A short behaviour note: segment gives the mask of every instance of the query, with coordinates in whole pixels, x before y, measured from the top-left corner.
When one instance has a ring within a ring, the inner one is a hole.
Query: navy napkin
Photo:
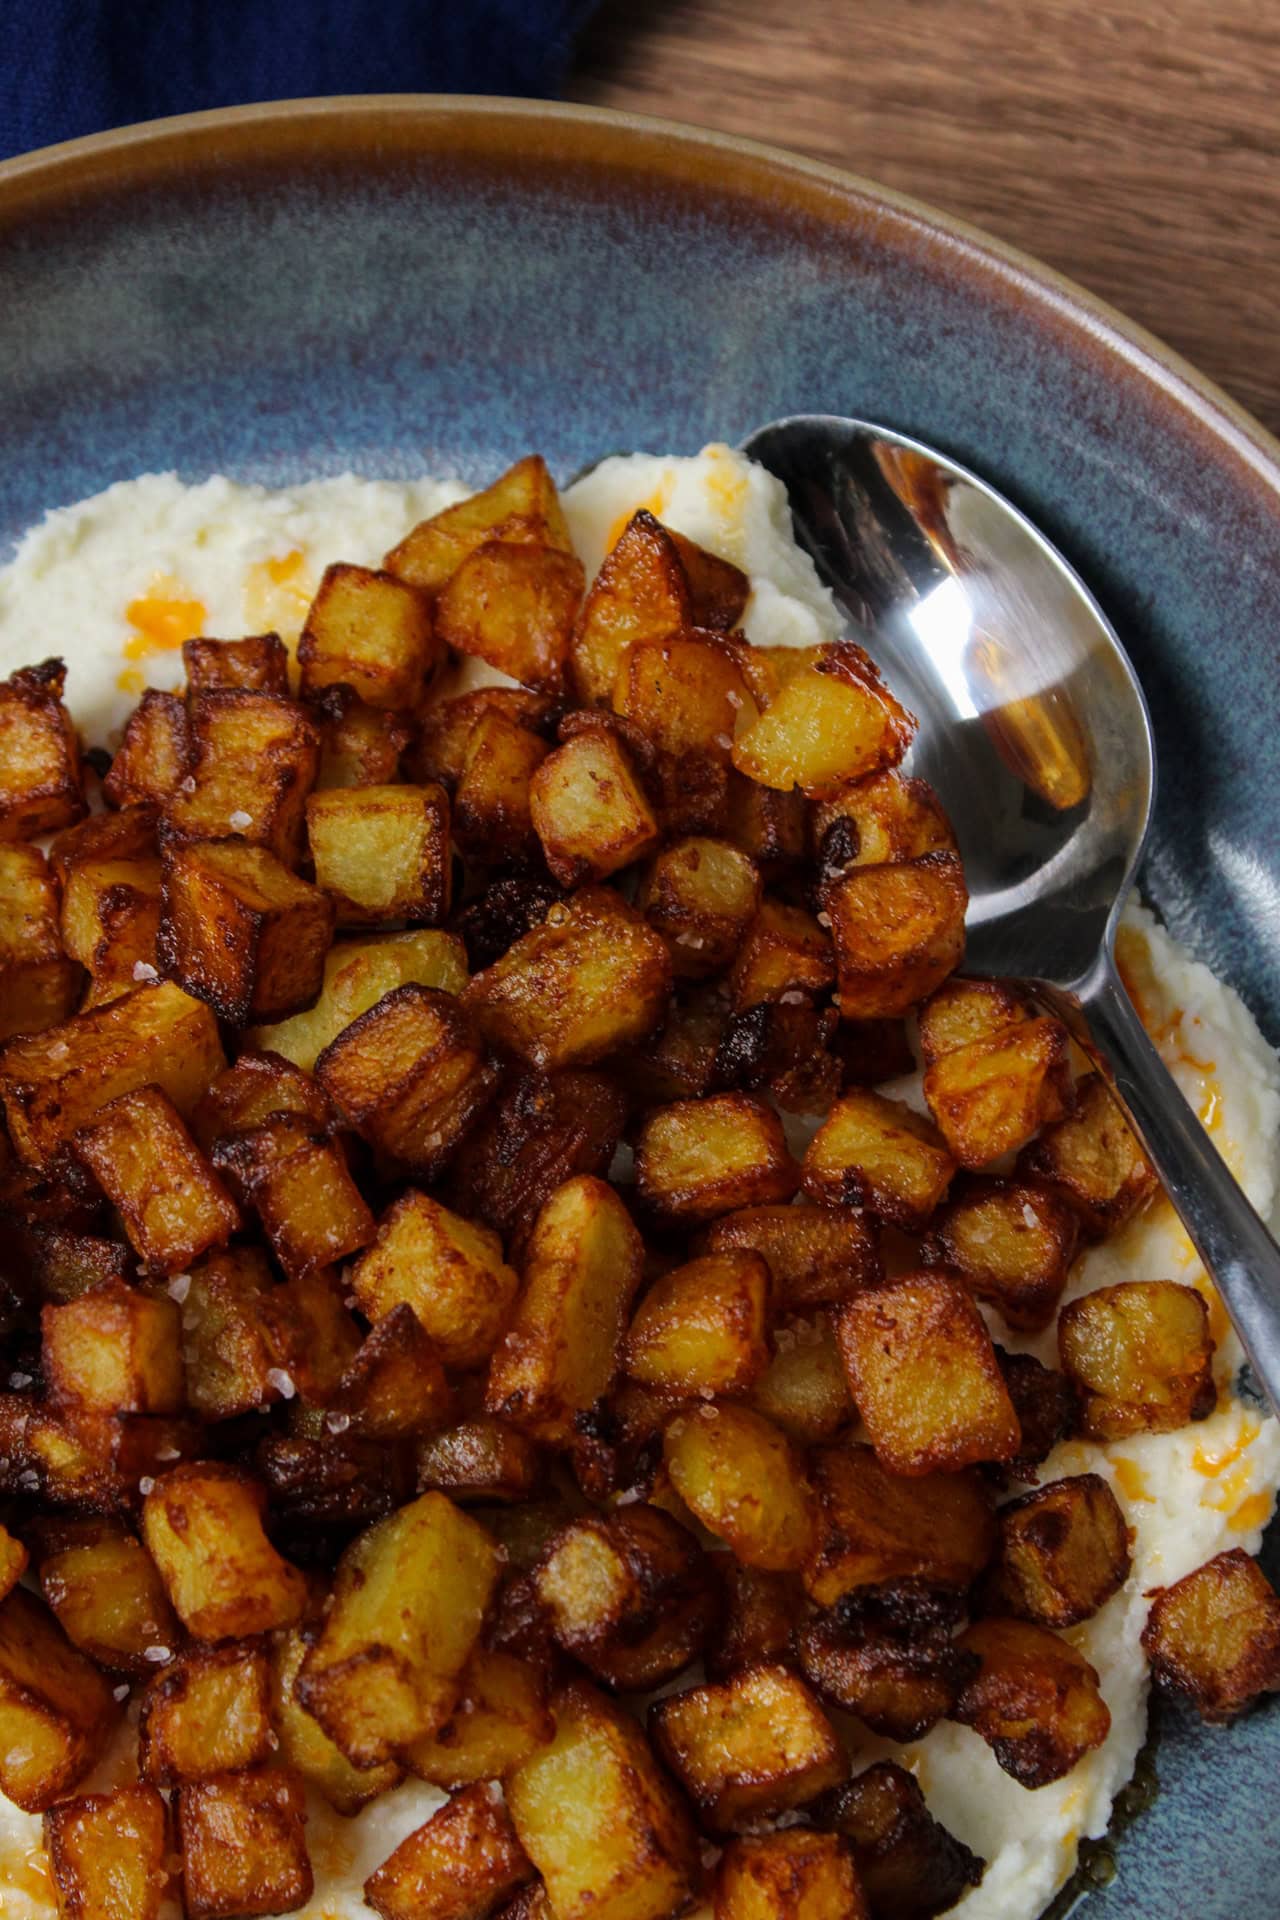
[[[198,109],[276,99],[347,93],[442,91],[543,97],[556,94],[563,83],[576,34],[597,0],[0,0],[0,158],[105,128]]]

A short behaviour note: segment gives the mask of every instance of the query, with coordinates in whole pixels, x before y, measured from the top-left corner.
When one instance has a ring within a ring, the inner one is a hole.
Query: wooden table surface
[[[569,96],[748,135],[834,163],[956,213],[1056,266],[1159,334],[1280,434],[1280,0],[1166,0],[1159,6],[1092,0],[640,0],[607,0],[581,41]]]

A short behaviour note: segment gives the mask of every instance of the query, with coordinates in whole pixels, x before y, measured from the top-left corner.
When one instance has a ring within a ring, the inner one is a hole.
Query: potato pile
[[[544,463],[526,458],[486,491],[415,527],[379,569],[329,568],[292,664],[277,635],[186,644],[186,694],[145,693],[87,811],[87,772],[54,659],[0,686],[0,1198],[6,1213],[0,1306],[11,1368],[0,1401],[0,1788],[41,1814],[61,1912],[88,1920],[154,1920],[171,1870],[191,1920],[292,1912],[312,1896],[304,1789],[350,1816],[411,1773],[451,1796],[371,1874],[365,1898],[389,1920],[665,1920],[707,1897],[720,1920],[915,1920],[943,1912],[981,1878],[984,1863],[934,1819],[912,1774],[867,1752],[869,1734],[910,1742],[946,1716],[973,1729],[1027,1789],[1062,1778],[1109,1730],[1096,1672],[1063,1635],[1117,1592],[1131,1565],[1126,1523],[1101,1476],[1038,1481],[1058,1440],[1174,1429],[1213,1409],[1212,1344],[1200,1295],[1160,1279],[1102,1288],[1060,1314],[1058,1371],[996,1345],[978,1301],[1018,1334],[1052,1326],[1077,1249],[1122,1225],[1152,1194],[1153,1176],[1098,1074],[1077,1075],[1067,1031],[1009,983],[960,978],[966,893],[958,847],[934,793],[898,770],[914,725],[857,645],[753,649],[739,631],[747,578],[639,511],[588,590]],[[1147,1636],[1155,1676],[1219,1719],[1280,1684],[1280,1602],[1250,1559],[1227,1553],[1156,1599]],[[137,1783],[78,1795],[133,1693],[139,1705]],[[445,670],[468,655],[519,683],[442,695]],[[930,1117],[880,1088],[917,1065]]]

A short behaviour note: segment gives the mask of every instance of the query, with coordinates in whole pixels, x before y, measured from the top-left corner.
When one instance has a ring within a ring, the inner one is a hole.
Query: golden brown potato
[[[549,869],[559,884],[570,888],[588,880],[600,880],[648,854],[659,841],[659,824],[642,784],[624,748],[609,732],[599,730],[577,733],[540,763],[530,782],[530,815]]]
[[[429,1491],[359,1535],[342,1556],[335,1581],[333,1605],[295,1683],[298,1701],[356,1766],[373,1766],[394,1758],[400,1749],[445,1724],[459,1699],[461,1673],[474,1648],[500,1572],[501,1551],[485,1531],[441,1494]]]
[[[451,1718],[440,1728],[405,1747],[404,1758],[410,1772],[449,1792],[484,1781],[504,1779],[552,1736],[553,1721],[547,1708],[543,1675],[529,1661],[480,1647],[475,1650],[462,1673],[460,1700]]]
[[[234,1024],[281,1019],[315,1001],[323,982],[324,959],[332,940],[335,904],[318,888],[299,880],[265,848],[233,841],[181,843],[166,848],[163,874],[163,909],[156,948],[165,975],[213,1007],[221,1019]]]
[[[87,1658],[70,1645],[45,1607],[21,1586],[0,1602],[0,1792],[26,1812],[41,1812],[74,1788],[99,1758],[118,1712],[109,1686]]]
[[[64,888],[75,866],[86,861],[130,860],[157,857],[157,809],[153,804],[124,805],[120,810],[94,813],[55,834],[47,850],[47,857],[60,886]]]
[[[527,1248],[524,1289],[511,1325],[492,1356],[485,1396],[486,1412],[510,1421],[544,1444],[564,1449],[573,1440],[578,1415],[587,1413],[615,1382],[624,1328],[642,1275],[643,1243],[614,1189],[593,1176],[576,1176],[558,1189],[541,1209]]]
[[[240,1223],[236,1206],[199,1149],[172,1102],[157,1087],[143,1087],[111,1099],[74,1137],[75,1151],[92,1172],[118,1212],[131,1244],[148,1267],[171,1273],[183,1269],[212,1248],[225,1244]],[[174,1411],[166,1406],[139,1411]]]
[[[805,1446],[828,1440],[856,1417],[841,1357],[828,1314],[817,1312],[780,1323],[774,1329],[775,1354],[750,1395],[754,1406],[792,1439]]]
[[[535,1874],[533,1868],[518,1839],[505,1805],[482,1785],[472,1785],[455,1794],[420,1827],[408,1835],[364,1884],[365,1901],[385,1920],[486,1920],[498,1905]]]
[[[722,831],[726,838],[750,856],[767,882],[777,881],[800,864],[805,854],[807,803],[798,789],[782,793],[761,785],[730,768]]]
[[[216,1142],[253,1131],[272,1119],[290,1115],[307,1122],[317,1133],[329,1130],[335,1119],[328,1097],[313,1077],[276,1052],[241,1050],[235,1064],[215,1077],[192,1114],[191,1131],[204,1152],[209,1153]]]
[[[820,1606],[831,1608],[848,1595],[902,1581],[952,1591],[966,1590],[989,1561],[998,1537],[990,1497],[977,1473],[938,1473],[905,1480],[886,1470],[870,1446],[841,1444],[819,1447],[810,1455],[809,1471],[818,1506],[814,1546],[804,1573],[806,1590]]]
[[[1211,1361],[1216,1346],[1209,1333],[1206,1301],[1194,1288],[1169,1281],[1134,1281],[1097,1289],[1069,1303],[1057,1324],[1061,1368],[1082,1392],[1081,1430],[1088,1438],[1110,1440],[1141,1432],[1171,1431],[1212,1414],[1217,1401]]]
[[[297,647],[302,695],[309,698],[336,684],[345,685],[373,708],[401,710],[417,707],[427,684],[444,657],[443,645],[434,631],[429,605],[424,595],[392,573],[338,563],[327,567],[309,610]]]
[[[536,1490],[543,1474],[543,1454],[531,1439],[506,1422],[483,1414],[421,1440],[416,1452],[418,1491],[436,1488],[448,1493],[458,1504],[526,1501]]]
[[[803,1184],[806,1194],[827,1206],[860,1206],[882,1220],[911,1230],[927,1221],[947,1191],[956,1169],[937,1129],[903,1103],[859,1087],[843,1095],[811,1141],[804,1158]]]
[[[269,632],[232,640],[197,637],[182,642],[182,654],[188,697],[220,689],[235,688],[288,695],[288,651],[278,633]]]
[[[1056,1480],[1004,1505],[999,1512],[1000,1543],[983,1587],[983,1606],[988,1612],[1030,1620],[1060,1630],[1089,1618],[1125,1583],[1131,1564],[1128,1528],[1109,1485],[1095,1473]]]
[[[1256,1562],[1239,1548],[1222,1552],[1172,1585],[1156,1590],[1141,1640],[1156,1684],[1167,1694],[1187,1700],[1205,1720],[1222,1723],[1235,1718],[1266,1693],[1280,1691],[1280,1597]]]
[[[1034,1018],[1034,1008],[1025,992],[1013,983],[1005,980],[953,976],[932,994],[918,1012],[921,1047],[925,1064],[932,1065],[944,1055],[980,1040],[988,1039],[1012,1026]]]
[[[650,1729],[659,1754],[693,1800],[705,1825],[717,1832],[730,1833],[804,1804],[845,1779],[849,1764],[835,1730],[807,1685],[781,1666],[760,1665],[741,1670],[723,1682],[695,1687],[657,1702],[650,1710]]]
[[[611,890],[585,886],[562,906],[552,909],[545,922],[514,942],[504,957],[472,979],[465,1000],[487,1038],[544,1070],[591,1063],[643,1037],[660,1023],[672,985],[672,964],[664,941]]]
[[[6,1596],[18,1582],[27,1567],[29,1557],[26,1547],[3,1527],[0,1527],[0,1601]]]
[[[136,1783],[98,1794],[79,1796],[48,1810],[44,1817],[44,1838],[61,1920],[158,1920],[169,1877],[167,1862],[167,1810],[159,1793],[151,1786]]]
[[[0,684],[0,841],[24,840],[65,827],[80,820],[86,812],[78,743],[71,721],[62,701],[66,670],[61,660],[51,659],[38,666],[21,669]]]
[[[448,797],[439,786],[378,785],[313,793],[306,802],[307,831],[318,885],[334,902],[338,924],[347,928],[402,920],[413,924],[435,924],[448,914],[451,892]]]
[[[704,1255],[659,1278],[645,1295],[631,1321],[625,1343],[623,1364],[632,1378],[676,1398],[744,1394],[764,1373],[770,1358],[768,1331],[771,1285],[769,1269],[760,1255],[747,1250]]]
[[[7,1493],[35,1497],[46,1504],[93,1513],[115,1513],[127,1503],[128,1492],[112,1458],[111,1441],[122,1429],[105,1427],[101,1416],[56,1414],[26,1394],[0,1395],[0,1444],[4,1466],[0,1468],[0,1484]]]
[[[436,630],[439,638],[461,654],[476,656],[536,691],[558,694],[563,690],[574,624],[586,585],[582,565],[572,553],[520,541],[493,539],[472,550],[454,572],[436,602]]]
[[[554,1737],[520,1766],[506,1783],[506,1802],[520,1842],[542,1876],[556,1920],[664,1920],[690,1905],[700,1880],[697,1838],[686,1808],[653,1757],[641,1731],[630,1716],[583,1683],[566,1686],[553,1700]]]
[[[964,921],[968,898],[961,862],[954,854],[938,852],[900,863],[856,867],[826,888],[825,909],[832,923],[842,1018],[859,1020],[898,1017],[937,988],[961,962],[964,949]]]
[[[311,1642],[306,1629],[293,1628],[275,1637],[271,1655],[273,1720],[279,1740],[280,1761],[298,1774],[339,1813],[350,1817],[382,1793],[392,1790],[403,1779],[403,1769],[394,1762],[357,1770],[297,1700],[294,1686]]]
[[[294,1624],[302,1615],[306,1597],[304,1576],[275,1552],[263,1531],[264,1493],[258,1483],[236,1468],[216,1462],[182,1464],[159,1480],[145,1496],[142,1512],[142,1537],[161,1575],[170,1601],[183,1624],[196,1638],[211,1641],[246,1636]]]
[[[192,748],[187,707],[179,696],[148,688],[127,722],[123,738],[102,786],[106,800],[114,807],[163,806],[177,791],[189,768]]]
[[[438,1427],[449,1413],[450,1395],[439,1353],[410,1306],[401,1303],[377,1321],[344,1372],[336,1389],[327,1396],[327,1426],[360,1438],[387,1440],[410,1437]]]
[[[452,933],[423,929],[335,943],[324,961],[324,983],[315,1006],[278,1024],[256,1029],[250,1038],[255,1047],[276,1052],[307,1072],[313,1071],[319,1054],[355,1019],[372,1009],[385,995],[406,984],[417,984],[459,995],[468,980],[465,949]]]
[[[647,920],[668,941],[677,978],[701,979],[721,970],[731,962],[759,906],[761,886],[759,873],[751,858],[728,840],[693,835],[673,842],[657,855],[638,898]]]
[[[664,1461],[674,1489],[698,1521],[710,1532],[725,1540],[738,1559],[750,1566],[775,1571],[795,1570],[804,1564],[813,1540],[814,1502],[798,1450],[773,1424],[751,1409],[731,1404],[706,1403],[669,1422],[664,1437]]]
[[[334,685],[308,702],[308,712],[320,736],[320,756],[314,791],[388,785],[398,778],[402,756],[413,742],[414,731],[406,716],[364,702],[347,685]]]
[[[761,1254],[769,1266],[774,1286],[775,1306],[781,1311],[797,1311],[840,1302],[879,1280],[882,1271],[874,1232],[860,1212],[795,1204],[743,1208],[716,1220],[698,1236],[698,1251],[752,1250]]]
[[[843,787],[813,809],[809,831],[822,882],[854,866],[877,865],[913,860],[932,852],[958,852],[955,836],[936,793],[926,781],[887,770]]]
[[[532,813],[532,780],[550,752],[547,743],[520,720],[499,709],[482,712],[467,736],[464,761],[454,794],[452,812],[452,836],[459,851],[477,865],[503,864],[523,868],[536,863],[540,850]]]
[[[931,1631],[896,1631],[873,1618],[854,1615],[850,1617],[822,1616],[797,1629],[794,1648],[803,1676],[822,1696],[862,1721],[872,1732],[901,1743],[920,1739],[954,1708],[963,1687],[977,1670],[977,1658],[958,1651],[945,1624]]]
[[[395,1202],[378,1226],[376,1242],[362,1257],[352,1273],[352,1288],[365,1316],[376,1323],[401,1304],[410,1307],[447,1367],[466,1370],[486,1362],[508,1320],[519,1286],[518,1276],[503,1260],[501,1241],[492,1231],[452,1212],[423,1193],[410,1190]]]
[[[690,597],[690,623],[693,627],[728,633],[736,628],[749,598],[751,589],[748,576],[736,566],[670,528],[664,528],[678,555],[687,581]]]
[[[637,1191],[642,1205],[663,1221],[697,1224],[748,1205],[788,1200],[799,1185],[800,1171],[789,1152],[779,1119],[772,1109],[746,1094],[726,1093],[695,1101],[682,1101],[651,1111],[641,1126],[635,1157]]]
[[[823,798],[846,784],[899,762],[915,731],[915,721],[886,688],[868,655],[849,641],[822,646],[815,661],[791,675],[764,711],[735,743],[733,757],[737,769],[764,786],[786,791],[798,786],[811,798]]]
[[[1138,1141],[1100,1074],[1083,1077],[1076,1087],[1074,1108],[1068,1116],[1049,1128],[1020,1155],[1018,1172],[1044,1181],[1054,1187],[1081,1218],[1083,1226],[1092,1237],[1102,1237],[1123,1225],[1155,1193],[1157,1181]]]
[[[529,775],[547,751],[559,708],[550,697],[515,687],[484,687],[470,693],[430,701],[419,715],[417,736],[406,756],[406,772],[414,780],[439,784],[454,796],[465,772],[474,733],[485,718],[495,717],[512,723],[542,742],[542,754],[525,763]],[[506,729],[498,729],[490,745],[499,748],[506,739]]]
[[[844,1837],[801,1828],[731,1841],[716,1870],[713,1905],[715,1920],[867,1920],[868,1910],[854,1864],[852,1849]]]
[[[22,1265],[29,1280],[32,1294],[41,1301],[63,1303],[77,1297],[92,1287],[114,1279],[122,1280],[135,1269],[131,1251],[124,1243],[54,1225],[35,1223],[22,1227],[20,1241]]]
[[[814,917],[800,908],[766,897],[749,928],[730,975],[729,986],[735,1010],[740,1011],[798,993],[821,994],[835,981],[835,964],[830,936]]]
[[[265,1305],[273,1277],[265,1254],[256,1247],[238,1246],[210,1256],[193,1270],[182,1313],[187,1397],[193,1412],[209,1422],[233,1418],[281,1398],[278,1377],[290,1357],[280,1346],[278,1326]]]
[[[571,681],[577,700],[585,705],[609,704],[621,664],[632,644],[662,639],[694,625],[689,577],[676,539],[650,512],[641,509],[632,517],[604,561],[582,605],[574,629],[571,650]]]
[[[90,1006],[117,997],[137,984],[157,977],[162,963],[158,943],[162,911],[162,869],[159,860],[149,855],[129,859],[99,858],[79,860],[70,869],[65,882],[61,912],[61,939],[67,953],[90,971]]]
[[[146,1650],[157,1647],[174,1648],[182,1635],[156,1568],[137,1537],[109,1520],[92,1519],[52,1522],[40,1543],[39,1562],[40,1591],[70,1641],[99,1666],[133,1675],[153,1670]]]
[[[0,1041],[21,1033],[32,1033],[65,1020],[74,1013],[83,977],[75,956],[64,950],[59,927],[58,889],[42,853],[32,846],[0,843]]]
[[[657,771],[662,778],[663,764],[694,755],[726,769],[721,790],[727,794],[727,773],[735,724],[750,698],[737,649],[719,636],[688,630],[657,638],[635,641],[619,661],[612,691],[613,710],[637,727],[655,749]]]
[[[223,1775],[182,1786],[175,1797],[177,1837],[181,1852],[184,1908],[188,1920],[241,1920],[296,1911],[311,1899],[313,1876],[304,1836],[305,1807],[301,1781],[282,1768],[266,1768],[256,1771]]]
[[[438,594],[468,555],[487,540],[524,541],[570,552],[568,531],[555,487],[542,456],[530,455],[519,460],[487,488],[419,523],[386,555],[384,564],[393,574],[430,595]]]
[[[1045,1185],[1019,1181],[969,1180],[934,1216],[921,1250],[927,1264],[943,1264],[955,1270],[977,1296],[994,1304],[1010,1327],[1026,1332],[1039,1332],[1053,1322],[1079,1239],[1077,1218],[1063,1200]]]
[[[139,1720],[139,1773],[143,1779],[163,1788],[267,1763],[274,1748],[269,1662],[265,1643],[258,1641],[233,1641],[217,1647],[197,1646],[178,1653],[143,1691]]]
[[[853,1848],[856,1868],[873,1915],[896,1920],[935,1920],[982,1880],[986,1864],[931,1816],[917,1780],[903,1767],[892,1761],[878,1761],[822,1801],[815,1810],[822,1822],[848,1838]]]
[[[97,1413],[178,1413],[184,1405],[181,1322],[178,1307],[168,1296],[148,1294],[117,1281],[109,1281],[65,1304],[46,1304],[41,1313],[41,1359],[51,1399],[58,1404]]]
[[[924,1078],[924,1095],[954,1157],[963,1167],[980,1168],[1019,1148],[1042,1127],[1062,1117],[1071,1089],[1067,1031],[1061,1022],[1048,1016],[1019,1021],[1007,1028],[943,1054],[927,1067]]]
[[[268,848],[285,866],[296,866],[304,848],[304,803],[316,776],[320,738],[300,707],[279,695],[227,689],[200,695],[191,702],[191,766],[166,803],[164,819],[167,832],[181,839],[220,839],[231,835]]]
[[[958,1639],[959,1649],[979,1655],[981,1669],[966,1685],[951,1717],[976,1731],[990,1746],[999,1765],[1025,1788],[1036,1789],[1068,1774],[1084,1754],[1101,1745],[1110,1729],[1111,1715],[1100,1694],[1098,1672],[1068,1642],[1043,1627],[1023,1621],[994,1617],[974,1622]]]
[[[733,1553],[719,1555],[711,1564],[720,1581],[723,1613],[704,1655],[708,1676],[721,1680],[740,1668],[761,1663],[785,1663],[790,1659],[793,1628],[804,1613],[804,1595],[794,1575],[744,1566]]]

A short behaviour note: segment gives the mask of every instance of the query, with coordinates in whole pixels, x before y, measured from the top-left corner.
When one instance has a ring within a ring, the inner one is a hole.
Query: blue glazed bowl
[[[858,413],[934,442],[993,481],[1047,530],[1091,584],[1130,647],[1154,711],[1161,790],[1144,887],[1173,930],[1244,994],[1273,1042],[1280,1032],[1280,449],[1230,402],[1154,340],[1046,270],[946,218],[828,169],[708,134],[586,110],[507,102],[396,98],[304,103],[203,115],[83,141],[0,167],[0,551],[45,510],[151,468],[278,482],[347,470],[404,477],[428,469],[484,480],[521,451],[540,449],[562,477],[606,450],[689,451],[799,410]],[[1280,1909],[1274,1866],[1280,1846],[1280,1700],[1224,1732],[1161,1714],[1157,1798],[1118,1843],[1118,1879],[1089,1898],[1089,1920],[1267,1920]]]

